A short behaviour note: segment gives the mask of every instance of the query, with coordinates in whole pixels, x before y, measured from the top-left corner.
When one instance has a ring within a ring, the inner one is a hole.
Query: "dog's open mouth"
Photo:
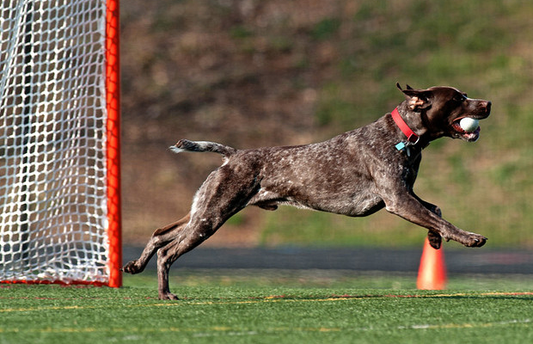
[[[452,123],[452,126],[455,132],[454,132],[453,136],[457,138],[460,138],[469,142],[474,142],[478,140],[480,135],[481,128],[478,124],[477,128],[476,128],[471,131],[467,131],[462,128],[460,124],[460,123],[463,118],[459,118]]]

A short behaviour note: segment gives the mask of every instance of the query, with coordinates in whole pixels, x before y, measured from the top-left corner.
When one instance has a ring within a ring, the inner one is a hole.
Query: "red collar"
[[[411,143],[411,144],[415,144],[419,142],[420,137],[414,133],[412,129],[408,126],[400,115],[397,108],[395,108],[392,112],[392,117],[396,124],[401,130],[407,138],[407,141]]]

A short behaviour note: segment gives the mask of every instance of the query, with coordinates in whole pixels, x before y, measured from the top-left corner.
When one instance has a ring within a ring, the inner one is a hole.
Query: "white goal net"
[[[0,187],[0,281],[15,283],[83,283],[108,284],[114,267],[110,263],[110,245],[109,233],[108,194],[108,122],[106,74],[106,21],[107,5],[105,0],[0,0]]]

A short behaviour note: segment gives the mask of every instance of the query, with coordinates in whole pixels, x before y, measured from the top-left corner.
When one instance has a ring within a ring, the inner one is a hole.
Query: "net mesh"
[[[106,1],[86,0],[0,0],[0,68],[1,72],[0,93],[0,281],[44,281],[69,283],[75,281],[106,282],[109,274],[107,263],[108,247],[107,232],[105,142],[105,21]]]

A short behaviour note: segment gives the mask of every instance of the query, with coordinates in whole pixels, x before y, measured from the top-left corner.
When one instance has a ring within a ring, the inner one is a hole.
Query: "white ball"
[[[468,132],[472,132],[476,130],[479,126],[479,120],[467,117],[466,117],[462,119],[461,119],[459,123],[460,127],[465,131]]]

